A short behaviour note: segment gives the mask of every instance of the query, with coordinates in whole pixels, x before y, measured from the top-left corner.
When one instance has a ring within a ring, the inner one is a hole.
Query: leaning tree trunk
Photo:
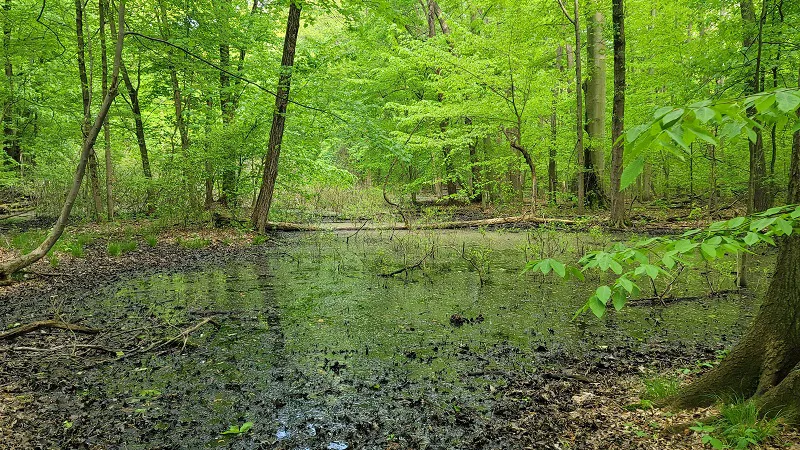
[[[96,117],[83,142],[79,162],[75,172],[74,178],[59,217],[45,240],[35,249],[29,253],[7,261],[0,263],[0,282],[8,283],[11,274],[34,263],[46,255],[62,235],[73,206],[78,195],[92,149],[105,120],[112,103],[117,93],[118,82],[124,35],[125,0],[119,0],[118,30],[111,81],[110,86]]]
[[[624,156],[624,143],[621,138],[624,131],[625,96],[626,84],[625,45],[624,22],[624,0],[612,0],[612,11],[614,59],[614,92],[612,118],[612,156],[610,186],[611,208],[611,219],[614,226],[623,226],[625,221],[624,193],[620,190]]]
[[[124,65],[121,68],[122,77],[130,98],[130,104],[134,119],[135,129],[142,165],[143,173],[148,180],[152,178],[152,174],[144,130],[143,122],[138,94],[138,87],[134,86]]]
[[[285,125],[286,113],[289,101],[290,85],[300,21],[301,8],[296,2],[291,2],[288,16],[279,81],[275,103],[275,109],[268,144],[268,150],[259,195],[252,216],[252,224],[257,231],[263,233],[266,229],[270,209],[273,197],[278,170],[278,165]]]
[[[685,408],[710,405],[720,398],[755,398],[764,415],[780,415],[795,423],[800,423],[800,347],[800,235],[795,233],[780,242],[775,272],[770,283],[763,303],[752,325],[740,341],[718,366],[684,389],[668,403],[675,407]],[[800,203],[800,131],[794,134],[789,179],[788,203]]]

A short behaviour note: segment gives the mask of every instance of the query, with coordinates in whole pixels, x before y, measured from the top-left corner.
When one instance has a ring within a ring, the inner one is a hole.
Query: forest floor
[[[266,241],[237,229],[165,229],[157,233],[157,246],[146,242],[152,233],[132,224],[119,227],[84,225],[69,228],[69,235],[93,234],[80,258],[60,253],[57,263],[43,261],[32,267],[18,284],[0,288],[0,330],[50,318],[100,329],[100,334],[83,334],[57,329],[45,329],[0,342],[0,449],[55,448],[196,448],[193,439],[174,430],[184,399],[153,393],[126,393],[139,399],[110,398],[101,394],[105,380],[97,375],[103,369],[119,377],[130,376],[148,364],[175,364],[221,357],[190,338],[221,333],[217,320],[232,320],[229,312],[189,307],[187,323],[169,328],[146,318],[137,304],[111,310],[91,302],[110,284],[151,274],[182,272],[229,263],[258,262],[268,253],[281,252],[281,235]],[[644,368],[656,366],[665,373],[713,359],[722,348],[687,347],[677,343],[662,342],[645,352],[634,346],[620,345],[589,352],[579,357],[548,348],[534,356],[547,371],[489,370],[488,360],[511,358],[515,349],[500,345],[486,350],[462,346],[447,348],[480,369],[464,376],[476,392],[466,395],[491,398],[487,406],[477,407],[467,398],[453,400],[462,406],[446,410],[426,405],[425,399],[436,386],[409,386],[409,380],[378,372],[373,379],[359,379],[333,366],[325,368],[337,381],[280,367],[267,374],[283,386],[272,392],[258,394],[256,411],[268,416],[291,401],[309,401],[319,392],[355,392],[359,399],[373,398],[373,407],[360,411],[342,411],[335,424],[319,423],[309,439],[319,439],[311,448],[366,448],[373,449],[442,448],[426,432],[449,433],[465,448],[622,449],[701,449],[701,435],[676,425],[692,425],[718,413],[714,408],[674,413],[650,408],[639,408]],[[217,437],[205,445],[233,448],[299,448],[290,441],[254,432]],[[677,230],[699,223],[687,216],[661,222],[642,220],[643,230]],[[790,448],[800,437],[788,429],[760,448]],[[136,247],[110,256],[109,244],[123,240],[136,241]],[[462,210],[449,218],[475,221],[481,214]],[[334,429],[347,429],[348,447],[335,441]],[[34,232],[46,224],[35,222],[22,224],[23,231]],[[156,416],[141,412],[143,407],[161,411]],[[9,256],[12,250],[0,248],[0,260]],[[235,392],[242,386],[223,386]],[[200,420],[196,427],[210,426]]]

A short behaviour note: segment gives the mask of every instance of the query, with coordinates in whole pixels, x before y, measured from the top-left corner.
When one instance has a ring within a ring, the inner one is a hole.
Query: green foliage
[[[195,237],[187,240],[179,239],[177,241],[178,245],[184,248],[189,249],[199,249],[204,248],[209,246],[211,242],[209,239],[199,237]]]
[[[651,377],[643,380],[644,386],[644,391],[642,394],[642,399],[650,401],[656,401],[671,397],[677,393],[681,383],[679,378],[662,375]]]
[[[219,434],[226,435],[240,435],[245,433],[249,431],[253,427],[254,423],[252,422],[246,422],[240,426],[236,425],[230,426],[228,430],[222,432]]]
[[[609,301],[618,310],[624,306],[629,298],[638,296],[642,289],[640,283],[654,281],[661,278],[674,280],[686,266],[690,266],[697,261],[711,261],[729,255],[750,252],[749,248],[760,244],[775,245],[775,238],[794,234],[800,226],[800,205],[780,206],[749,217],[738,217],[725,221],[716,222],[704,229],[691,230],[676,238],[668,237],[656,237],[638,240],[629,244],[618,243],[610,251],[602,250],[589,252],[578,261],[578,266],[565,265],[561,262],[550,259],[528,262],[526,270],[538,271],[545,275],[552,271],[563,279],[572,278],[582,279],[584,273],[591,270],[615,274],[616,278],[612,284],[599,286],[578,313],[590,311],[600,318],[605,314]]]
[[[137,247],[137,243],[133,241],[110,241],[107,246],[107,252],[109,256],[116,257],[129,252],[134,251]]]
[[[152,234],[149,234],[144,237],[144,239],[146,243],[149,247],[154,248],[157,246],[158,242],[158,238],[157,236]]]
[[[762,418],[758,408],[753,400],[748,400],[731,404],[722,404],[720,409],[721,417],[717,420],[709,424],[698,422],[690,429],[702,435],[702,442],[714,449],[744,449],[759,445],[778,435],[779,429],[779,419],[775,418],[770,419]]]

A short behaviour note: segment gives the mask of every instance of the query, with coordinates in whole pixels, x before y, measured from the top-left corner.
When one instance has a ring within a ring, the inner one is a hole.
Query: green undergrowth
[[[109,256],[116,257],[134,250],[139,246],[135,241],[110,241],[107,246],[107,252]]]
[[[779,435],[781,428],[781,418],[763,418],[760,410],[753,400],[747,400],[730,403],[723,403],[720,407],[720,416],[712,422],[708,423],[698,422],[690,429],[701,435],[703,444],[710,448],[717,449],[743,449],[756,447],[774,440]]]

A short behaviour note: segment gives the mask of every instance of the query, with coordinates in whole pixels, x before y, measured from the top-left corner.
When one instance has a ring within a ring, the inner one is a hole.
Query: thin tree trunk
[[[113,164],[111,150],[111,139],[108,116],[106,117],[103,124],[105,168],[106,174],[106,201],[107,217],[109,221],[114,221],[114,207],[113,187],[114,179]],[[106,25],[106,15],[108,11],[108,5],[106,0],[99,0],[99,18],[100,26],[99,30],[101,50],[101,89],[102,97],[105,98],[108,92],[108,64],[105,29]]]
[[[612,155],[610,184],[611,198],[611,216],[612,224],[617,227],[624,226],[625,220],[625,194],[620,190],[624,156],[624,143],[622,138],[624,130],[625,98],[626,90],[626,74],[624,21],[625,15],[624,0],[612,0],[613,43],[614,51],[614,94],[612,110]]]
[[[583,101],[581,63],[580,52],[581,48],[580,25],[580,4],[579,0],[574,0],[574,11],[575,53],[575,78],[576,100],[576,150],[578,161],[577,193],[578,209],[579,213],[584,212],[585,200],[585,181],[584,177],[585,159],[583,137]]]
[[[3,26],[3,47],[5,59],[4,63],[5,73],[9,95],[2,112],[2,118],[4,133],[4,141],[3,145],[6,153],[12,160],[20,164],[20,171],[22,161],[21,152],[21,148],[14,124],[16,110],[15,106],[13,77],[14,77],[13,65],[11,59],[11,52],[12,22],[10,17],[11,5],[11,0],[5,0],[3,7],[5,15]]]
[[[130,98],[131,109],[134,117],[135,128],[135,132],[139,149],[143,172],[144,176],[149,179],[152,179],[152,174],[144,130],[140,104],[138,94],[138,85],[134,87],[124,63],[121,68],[122,77]]]
[[[91,126],[91,93],[86,66],[86,46],[84,36],[84,12],[82,0],[75,0],[76,18],[77,58],[81,85],[82,99],[84,111],[83,125],[82,128],[83,139],[86,140]],[[90,151],[88,164],[89,166],[90,186],[94,209],[94,218],[96,221],[100,219],[100,214],[103,208],[100,193],[96,154],[93,145]]]
[[[118,32],[111,81],[108,92],[103,101],[97,115],[82,144],[81,154],[74,178],[59,217],[45,240],[35,249],[31,252],[0,264],[0,280],[8,281],[11,274],[34,263],[46,255],[59,239],[63,232],[79,192],[93,146],[101,129],[117,91],[119,70],[122,54],[124,31],[125,0],[119,0]]]
[[[267,221],[273,197],[276,179],[278,174],[278,165],[285,125],[287,107],[289,102],[290,86],[300,22],[301,7],[296,2],[291,2],[288,16],[279,81],[275,103],[275,110],[268,145],[267,157],[264,169],[260,191],[252,216],[252,222],[255,229],[262,234],[266,229]]]
[[[235,153],[230,146],[222,146],[226,148],[231,155],[226,155],[226,161],[223,162],[222,175],[222,191],[219,201],[221,205],[228,206],[230,201],[235,201],[236,185]],[[221,115],[224,128],[227,129],[232,125],[235,120],[235,114],[233,96],[231,90],[230,78],[226,72],[220,71],[219,79],[220,83],[220,88],[219,92]],[[230,48],[228,43],[222,43],[219,45],[220,65],[223,69],[228,70],[230,66]]]

